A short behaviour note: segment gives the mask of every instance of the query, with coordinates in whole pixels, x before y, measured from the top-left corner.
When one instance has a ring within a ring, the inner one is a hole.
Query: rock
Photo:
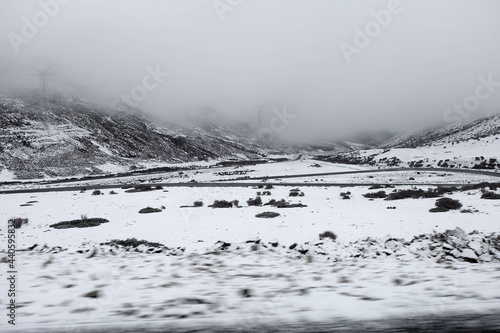
[[[478,262],[478,258],[476,254],[473,250],[469,249],[465,249],[461,252],[460,257],[461,258],[466,261],[476,263]]]
[[[490,262],[492,261],[492,257],[489,254],[485,253],[479,256],[479,260],[482,262]]]
[[[480,242],[476,241],[470,241],[467,245],[470,249],[474,250],[475,253],[480,256],[483,252],[482,244]]]
[[[459,250],[455,249],[453,249],[449,254],[454,257],[458,259],[459,258],[461,257],[461,252]]]
[[[464,239],[466,238],[466,234],[465,231],[458,227],[453,230],[447,230],[446,229],[445,234],[449,236],[453,236],[458,238],[460,239]]]

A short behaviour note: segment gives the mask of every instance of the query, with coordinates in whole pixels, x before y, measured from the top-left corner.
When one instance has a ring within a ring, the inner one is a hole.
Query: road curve
[[[143,185],[170,187],[250,187],[262,185],[262,182],[254,183],[240,181],[259,180],[264,181],[272,179],[281,179],[325,176],[334,175],[361,174],[385,172],[414,171],[452,172],[459,173],[464,173],[486,175],[500,178],[500,173],[489,172],[480,170],[452,169],[434,168],[395,168],[393,169],[380,169],[319,173],[286,175],[276,176],[255,177],[231,179],[220,180],[209,182],[193,182],[171,183],[140,183]],[[371,186],[377,185],[386,186],[388,185],[399,186],[461,186],[465,184],[451,183],[353,183],[317,183],[307,182],[285,183],[269,183],[265,183],[273,186],[314,187],[348,187]],[[100,189],[108,189],[121,188],[125,186],[124,184],[110,184],[108,185],[86,185],[58,187],[51,187],[28,189],[0,190],[0,194],[40,193],[45,192],[80,191],[84,188],[89,190]]]

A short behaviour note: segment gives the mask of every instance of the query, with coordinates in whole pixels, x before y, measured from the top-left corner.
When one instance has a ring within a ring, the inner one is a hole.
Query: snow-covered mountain
[[[401,166],[412,167],[431,167],[500,170],[500,115],[490,116],[469,123],[448,125],[444,127],[437,127],[421,131],[417,130],[400,134],[383,143],[376,149],[362,149],[352,152],[343,152],[333,155],[326,155],[318,157],[318,159],[335,163],[361,164],[382,167],[397,167]]]
[[[408,132],[397,135],[383,143],[380,147],[385,148],[412,148],[430,146],[435,145],[454,144],[471,140],[476,140],[490,136],[500,135],[500,115],[495,115],[489,117],[483,118],[467,123],[452,124],[442,127],[436,127],[420,131]]]
[[[294,153],[313,148],[304,146],[291,147],[275,142],[271,145],[261,146],[254,134],[255,130],[243,124],[233,127],[212,126],[208,128],[193,127],[188,128],[156,120],[141,113],[137,110],[122,105],[115,109],[100,107],[77,98],[60,95],[50,95],[45,104],[40,97],[18,98],[7,96],[0,96],[0,173],[8,173],[12,176],[2,178],[37,178],[100,174],[107,171],[125,171],[138,166],[159,166],[176,163],[232,158],[241,159],[250,159],[261,158],[270,153]],[[344,148],[331,145],[324,148],[333,150]]]

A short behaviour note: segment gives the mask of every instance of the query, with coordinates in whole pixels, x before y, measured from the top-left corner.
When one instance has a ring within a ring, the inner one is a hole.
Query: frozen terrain
[[[481,199],[482,189],[452,192],[442,196],[460,200],[466,213],[456,210],[440,213],[429,213],[437,198],[393,200],[369,199],[362,195],[374,191],[365,186],[349,187],[307,187],[306,179],[296,178],[303,196],[290,197],[291,187],[284,184],[268,189],[270,195],[261,195],[264,204],[272,199],[307,205],[300,208],[252,207],[245,202],[267,189],[249,186],[233,187],[168,187],[139,192],[118,188],[103,190],[101,195],[93,195],[92,185],[79,182],[71,185],[79,186],[90,185],[86,191],[10,194],[0,194],[3,209],[0,213],[2,221],[15,217],[29,218],[29,223],[17,230],[18,296],[18,331],[60,330],[73,332],[89,325],[148,323],[195,325],[225,324],[244,329],[258,323],[289,321],[367,320],[462,313],[488,313],[500,308],[500,241],[499,237],[500,201]],[[251,176],[365,170],[370,167],[344,166],[320,162],[321,167],[313,166],[316,160],[299,161],[212,170],[207,169],[172,175],[171,182],[212,181],[225,178],[224,172],[251,170]],[[89,218],[104,218],[110,221],[90,228],[55,229],[50,225],[63,221],[78,220],[83,216]],[[418,175],[412,172],[363,175],[363,181],[388,182]],[[124,247],[110,241],[131,238],[164,244],[154,246]],[[239,201],[240,208],[208,208],[216,200]],[[447,178],[448,182],[466,183],[465,175],[452,173]],[[421,173],[415,182],[433,181],[438,175]],[[278,217],[267,219],[254,216],[265,211],[280,213]],[[318,238],[324,230],[336,233],[338,239]],[[148,214],[138,213],[145,207],[158,208],[159,212]],[[475,175],[468,182],[475,183],[491,179]],[[6,239],[6,225],[0,227],[0,239]],[[342,182],[358,181],[350,175],[343,175]],[[194,201],[203,201],[203,207],[180,207],[192,205]],[[384,191],[409,189],[413,186],[397,186]],[[340,192],[350,192],[350,200],[343,199]],[[138,177],[124,181],[138,183]],[[2,321],[2,331],[8,329]]]

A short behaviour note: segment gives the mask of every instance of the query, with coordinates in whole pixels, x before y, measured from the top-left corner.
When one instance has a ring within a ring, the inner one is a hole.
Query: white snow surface
[[[369,200],[361,195],[370,191],[365,187],[302,187],[305,197],[288,197],[290,187],[275,187],[262,201],[283,199],[308,206],[303,208],[248,207],[245,201],[263,190],[249,187],[234,188],[173,187],[169,189],[127,194],[124,189],[114,189],[118,194],[92,195],[92,191],[0,195],[2,206],[0,220],[5,221],[13,217],[29,218],[29,223],[17,231],[17,249],[22,250],[38,244],[34,249],[17,252],[18,286],[18,331],[55,327],[71,330],[80,325],[113,323],[162,322],[194,324],[216,322],[241,327],[259,322],[286,320],[374,319],[395,316],[413,316],[451,312],[484,312],[500,308],[500,253],[489,241],[499,237],[500,201],[480,199],[481,191],[456,192],[447,196],[458,200],[474,213],[447,212],[429,213],[436,199],[408,199],[396,201]],[[161,243],[170,249],[154,253],[144,246],[132,251],[102,243],[131,237]],[[78,219],[82,216],[107,218],[109,222],[90,228],[56,229],[49,226],[57,222]],[[206,206],[219,199],[240,201],[241,208],[214,209]],[[249,166],[256,174],[269,173],[280,165]],[[451,244],[437,240],[443,231],[456,229]],[[254,215],[266,211],[279,212],[280,216],[273,219],[259,219]],[[328,230],[338,234],[337,240],[319,239],[318,234]],[[7,223],[0,226],[1,250],[5,249]],[[159,213],[139,214],[139,210],[148,206],[163,209]],[[199,200],[205,205],[199,208],[179,208]],[[339,193],[351,191],[351,200],[342,200]],[[11,329],[3,319],[0,324],[2,332]],[[95,290],[98,298],[84,297]],[[6,282],[1,279],[0,288],[6,290]],[[5,298],[0,298],[0,307],[5,308]],[[309,168],[311,162],[296,161]],[[250,297],[243,297],[244,288]],[[7,267],[3,258],[0,265]]]

